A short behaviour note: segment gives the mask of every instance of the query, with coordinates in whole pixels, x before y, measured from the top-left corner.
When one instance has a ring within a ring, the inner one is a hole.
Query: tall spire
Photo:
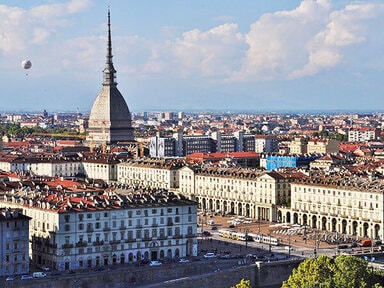
[[[114,68],[112,60],[112,49],[111,32],[110,15],[110,11],[108,8],[108,35],[107,50],[106,61],[106,65],[103,71],[104,75],[104,79],[103,84],[105,86],[116,86],[117,84],[115,81],[115,73],[117,72]]]

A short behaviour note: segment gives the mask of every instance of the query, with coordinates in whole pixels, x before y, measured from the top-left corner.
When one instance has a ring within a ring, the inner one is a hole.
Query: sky
[[[0,5],[0,112],[36,111],[88,113],[102,86],[107,43],[107,13],[110,8],[111,19],[113,59],[119,89],[132,112],[153,111],[250,111],[294,111],[301,110],[384,111],[384,0],[355,1],[341,0],[169,0],[165,1],[151,0],[69,0],[65,1],[45,0],[3,0]],[[27,70],[21,67],[22,60],[30,60],[33,66]]]

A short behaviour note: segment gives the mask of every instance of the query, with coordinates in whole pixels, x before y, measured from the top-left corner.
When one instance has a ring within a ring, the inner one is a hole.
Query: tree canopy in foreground
[[[235,284],[237,285],[230,287],[233,288],[252,288],[250,281],[251,280],[247,280],[243,279],[239,282],[241,283]]]
[[[316,288],[332,288],[336,287],[341,288],[353,288],[357,287],[362,288],[368,288],[372,287],[379,288],[383,288],[380,283],[382,283],[382,277],[371,270],[368,266],[368,262],[361,258],[348,255],[341,255],[333,259],[324,255],[322,255],[316,258],[307,259],[300,264],[297,269],[293,269],[292,273],[288,279],[289,280],[283,282],[282,288]]]

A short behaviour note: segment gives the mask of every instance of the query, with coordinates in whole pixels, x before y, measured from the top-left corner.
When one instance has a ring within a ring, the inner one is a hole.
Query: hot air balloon
[[[32,64],[30,60],[23,60],[21,64],[22,68],[25,69],[30,69],[32,66]]]

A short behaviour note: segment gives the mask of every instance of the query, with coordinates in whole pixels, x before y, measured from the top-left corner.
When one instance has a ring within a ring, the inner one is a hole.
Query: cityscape
[[[88,109],[73,108],[70,113],[42,105],[39,111],[31,111],[20,102],[17,109],[4,109],[0,115],[0,283],[5,287],[298,287],[305,284],[292,284],[298,268],[304,263],[314,263],[328,257],[337,264],[338,259],[357,259],[364,268],[364,277],[371,279],[367,287],[383,287],[384,275],[384,112],[360,107],[332,105],[331,110],[318,106],[245,107],[235,106],[210,108],[203,103],[177,110],[165,103],[162,109],[137,109],[119,89],[117,73],[119,64],[114,55],[119,49],[115,43],[113,13],[107,7],[104,52],[98,56],[105,61],[95,86],[102,84]],[[329,1],[299,1],[297,10],[320,6],[325,9]],[[33,61],[26,59],[21,62],[27,79],[32,71]],[[74,6],[88,7],[89,1],[73,1]],[[315,67],[307,67],[294,75],[312,71]],[[340,287],[334,281],[329,287]]]

